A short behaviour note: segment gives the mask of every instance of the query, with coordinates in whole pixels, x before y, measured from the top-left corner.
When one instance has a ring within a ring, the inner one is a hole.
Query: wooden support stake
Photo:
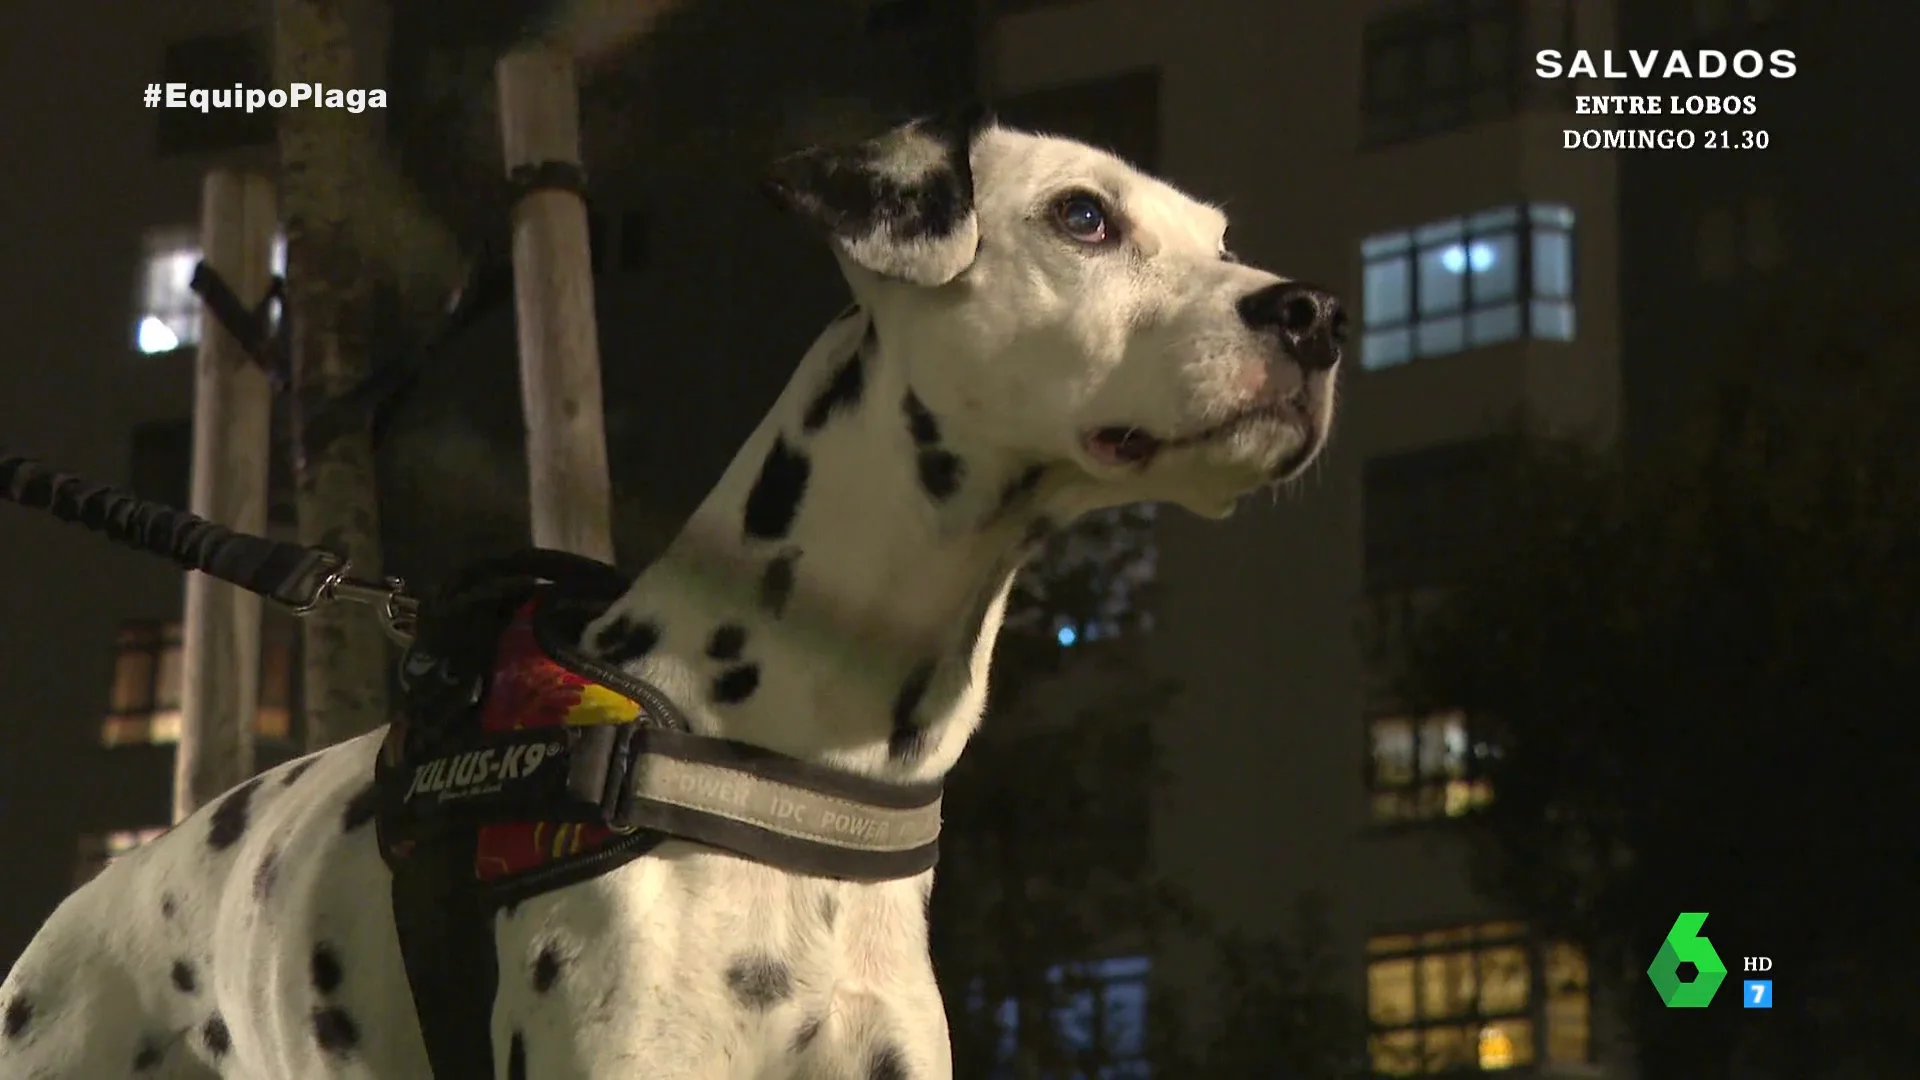
[[[512,211],[512,248],[523,405],[526,427],[533,543],[541,547],[564,550],[605,561],[612,561],[610,493],[587,209],[578,192],[550,188],[525,194]],[[573,58],[560,46],[542,42],[514,50],[497,62],[496,75],[507,173],[554,163],[577,168],[580,162],[578,96]]]
[[[204,574],[189,573],[184,582],[182,717],[175,772],[173,818],[178,823],[203,804],[253,775],[261,643],[261,598]],[[267,375],[203,306],[196,358],[190,508],[193,513],[241,532],[263,534],[267,526],[271,393]],[[265,177],[222,169],[208,173],[202,189],[201,257],[228,282],[241,302],[251,309],[260,303],[270,286],[272,249],[278,231],[274,189]]]

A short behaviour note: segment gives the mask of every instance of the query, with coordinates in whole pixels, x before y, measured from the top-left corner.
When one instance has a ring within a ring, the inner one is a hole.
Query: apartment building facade
[[[1183,683],[1182,702],[1159,722],[1173,788],[1155,818],[1158,863],[1236,924],[1282,934],[1296,898],[1313,893],[1326,900],[1347,991],[1367,1008],[1373,1068],[1396,1076],[1479,1069],[1549,1076],[1626,1075],[1607,1010],[1578,951],[1530,933],[1524,913],[1504,910],[1473,888],[1461,831],[1494,793],[1474,773],[1487,748],[1461,717],[1401,714],[1369,660],[1369,629],[1446,582],[1449,564],[1487,525],[1472,513],[1484,439],[1518,409],[1557,430],[1610,440],[1621,424],[1618,174],[1613,154],[1562,151],[1569,99],[1531,77],[1535,49],[1607,48],[1616,36],[1611,5],[1474,0],[1268,5],[1209,0],[1175,6],[1133,0],[1037,5],[994,22],[982,62],[997,95],[1076,93],[1095,106],[1145,84],[1154,87],[1156,169],[1231,213],[1231,243],[1248,261],[1335,286],[1358,310],[1355,358],[1344,379],[1340,425],[1324,460],[1295,497],[1245,509],[1225,528],[1174,514],[1159,519],[1155,657]]]

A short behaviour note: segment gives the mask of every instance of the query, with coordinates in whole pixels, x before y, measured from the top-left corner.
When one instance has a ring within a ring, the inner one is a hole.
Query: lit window
[[[1424,718],[1388,717],[1374,720],[1370,726],[1372,816],[1376,822],[1389,823],[1461,817],[1488,806],[1494,793],[1483,772],[1497,753],[1491,743],[1476,739],[1463,713],[1453,712]]]
[[[1054,1023],[1061,1048],[1071,1053],[1096,1054],[1108,1063],[1088,1080],[1144,1080],[1150,1075],[1146,1060],[1150,959],[1135,956],[1058,966],[1048,971],[1049,982],[1062,988],[1065,1004],[1055,1010]],[[1002,1066],[1011,1066],[1019,1050],[1018,1003],[1009,999],[996,1010]]]
[[[123,625],[117,637],[108,715],[102,724],[101,741],[106,746],[177,743],[180,734],[183,681],[183,654],[180,623],[137,621]],[[262,627],[259,702],[255,731],[258,737],[273,740],[291,739],[291,720],[294,636],[282,619],[264,619]]]
[[[1519,923],[1492,923],[1411,934],[1375,936],[1368,944],[1367,992],[1371,1063],[1376,1074],[1405,1076],[1477,1070],[1496,1071],[1544,1063],[1556,1065],[1585,1063],[1589,1060],[1588,995],[1585,958],[1578,948],[1560,943],[1538,946]],[[1535,973],[1542,974],[1546,1001],[1533,1000]]]
[[[144,354],[158,354],[196,345],[200,339],[203,316],[201,302],[190,285],[201,256],[197,240],[191,233],[173,230],[150,239],[142,271],[140,299],[135,326],[135,347]],[[271,266],[275,275],[285,274],[286,247],[284,237],[275,238]]]
[[[150,827],[139,829],[114,831],[109,833],[81,837],[75,887],[85,884],[119,857],[165,833],[166,827]]]
[[[1566,341],[1574,337],[1573,212],[1565,206],[1511,206],[1369,237],[1362,242],[1364,331],[1360,356],[1366,370],[1390,367],[1420,357],[1444,355],[1528,337]]]

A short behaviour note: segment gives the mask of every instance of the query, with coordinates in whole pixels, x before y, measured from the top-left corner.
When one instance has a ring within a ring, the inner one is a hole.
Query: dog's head
[[[1165,499],[1217,517],[1252,489],[1300,474],[1323,446],[1333,414],[1334,381],[1346,333],[1346,317],[1332,294],[1238,262],[1226,247],[1224,214],[1110,155],[1075,141],[1005,129],[975,114],[913,122],[853,147],[814,147],[780,160],[766,186],[778,202],[827,227],[851,284],[892,355],[905,356],[910,384],[951,434],[1019,458],[1075,465],[1088,506]]]

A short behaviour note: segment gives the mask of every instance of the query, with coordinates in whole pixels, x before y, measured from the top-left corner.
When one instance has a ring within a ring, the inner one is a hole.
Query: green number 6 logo
[[[1709,1005],[1726,975],[1726,970],[1709,939],[1699,934],[1709,913],[1680,913],[1647,972],[1663,1002],[1668,1008],[1703,1008]],[[1692,982],[1680,981],[1678,968],[1681,963],[1692,963],[1698,970]]]

